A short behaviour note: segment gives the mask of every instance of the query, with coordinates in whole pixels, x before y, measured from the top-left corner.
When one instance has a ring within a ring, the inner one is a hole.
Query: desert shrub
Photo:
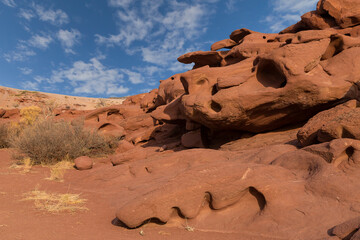
[[[9,147],[9,129],[7,124],[2,123],[1,125],[0,123],[0,148],[5,148]]]
[[[64,159],[65,156],[72,160],[80,156],[95,156],[103,154],[111,153],[113,149],[106,139],[95,131],[88,130],[84,128],[82,123],[78,122],[72,125],[70,123],[63,121],[54,121],[51,119],[47,119],[35,122],[33,125],[30,125],[22,130],[19,134],[13,136],[10,141],[11,146],[17,149],[20,154],[25,155],[31,158],[34,164],[53,164]]]
[[[22,125],[29,126],[27,125],[32,125],[37,121],[39,117],[42,112],[42,110],[40,107],[36,106],[31,106],[23,108],[20,111],[20,117],[21,115],[20,124]]]

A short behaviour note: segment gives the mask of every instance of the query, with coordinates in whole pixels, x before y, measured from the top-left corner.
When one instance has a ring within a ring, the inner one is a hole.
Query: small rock
[[[75,167],[79,170],[87,170],[92,168],[93,164],[93,163],[92,159],[86,156],[83,156],[76,158],[74,162],[75,162]]]
[[[199,129],[197,130],[188,132],[182,136],[181,141],[181,143],[184,147],[189,148],[203,148],[205,147],[202,140],[201,134],[201,130]]]

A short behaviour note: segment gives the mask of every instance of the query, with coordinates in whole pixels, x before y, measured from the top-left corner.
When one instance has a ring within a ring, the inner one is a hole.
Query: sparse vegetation
[[[20,120],[20,124],[27,126],[33,125],[39,118],[41,113],[42,113],[42,109],[40,107],[36,106],[28,106],[30,107],[26,107],[20,110],[20,114],[21,118]]]
[[[105,99],[100,98],[99,97],[98,102],[96,106],[98,108],[105,107],[107,104]]]
[[[33,200],[36,208],[53,213],[66,212],[72,212],[88,210],[84,205],[86,201],[85,199],[81,199],[79,194],[72,194],[68,193],[64,194],[46,193],[45,191],[41,191],[35,188],[36,189],[28,193],[24,194],[24,200]]]
[[[68,157],[63,160],[49,167],[50,169],[50,177],[45,179],[50,180],[52,180],[62,182],[64,178],[65,171],[68,169],[72,169],[74,168],[74,164]]]
[[[195,228],[188,225],[187,218],[185,218],[186,223],[184,227],[185,229],[186,230],[190,232],[194,232]]]
[[[9,147],[9,141],[8,143],[9,133],[9,128],[7,124],[0,124],[0,148],[5,148]]]
[[[10,168],[16,169],[20,169],[22,170],[21,173],[26,173],[30,172],[33,165],[33,164],[32,160],[28,157],[24,157],[23,159],[17,161],[10,166]]]
[[[70,123],[63,121],[56,122],[51,119],[39,121],[32,125],[28,126],[10,139],[11,146],[17,149],[19,153],[30,157],[34,164],[53,164],[62,161],[66,155],[71,160],[72,160],[80,156],[95,156],[112,152],[111,144],[103,137],[96,132],[84,129],[83,125],[79,122],[72,125]]]
[[[59,106],[56,102],[55,100],[50,100],[46,101],[46,102],[42,108],[42,114],[43,114],[45,118],[49,118],[49,117],[53,116],[53,113],[55,109]]]

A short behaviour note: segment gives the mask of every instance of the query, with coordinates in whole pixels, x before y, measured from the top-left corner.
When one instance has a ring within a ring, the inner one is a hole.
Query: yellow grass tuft
[[[17,169],[22,169],[21,173],[26,173],[30,172],[31,169],[33,165],[33,161],[28,157],[26,157],[21,160],[14,163],[10,166],[10,168]]]
[[[66,158],[60,162],[56,163],[55,165],[51,165],[49,166],[50,170],[50,177],[46,178],[48,180],[53,180],[61,182],[63,182],[64,175],[67,169],[73,169],[74,167],[74,163],[69,160],[69,158]]]
[[[42,113],[42,109],[40,107],[36,106],[28,106],[30,107],[26,107],[20,110],[21,120],[20,118],[20,123],[26,126],[30,126],[34,124],[38,118],[41,113]]]
[[[45,211],[53,213],[66,212],[70,212],[83,211],[88,210],[84,205],[87,199],[81,199],[79,194],[73,194],[67,193],[63,194],[49,193],[44,192],[46,191],[41,191],[36,188],[34,190],[24,194],[24,200],[28,201],[29,200],[33,200],[36,208]]]

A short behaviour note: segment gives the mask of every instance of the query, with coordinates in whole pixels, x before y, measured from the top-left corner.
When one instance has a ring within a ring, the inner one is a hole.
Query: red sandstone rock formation
[[[277,34],[265,34],[242,28],[231,33],[230,38],[217,42],[206,52],[199,51],[185,54],[179,57],[179,62],[195,64],[193,69],[161,81],[159,88],[148,93],[129,97],[123,105],[101,108],[85,114],[85,125],[121,140],[115,154],[108,158],[105,170],[95,165],[93,170],[79,173],[88,178],[79,178],[73,183],[90,187],[88,180],[92,181],[108,195],[115,194],[111,202],[118,203],[117,222],[129,228],[136,228],[149,222],[168,223],[184,222],[208,232],[244,232],[255,239],[325,239],[331,237],[342,239],[355,239],[359,238],[360,186],[358,179],[360,172],[359,90],[360,72],[360,9],[357,0],[321,0],[314,11],[304,14],[301,21]],[[56,117],[74,119],[80,116],[80,112],[60,110]],[[10,111],[0,111],[0,118],[12,116]],[[230,51],[217,51],[227,47]],[[286,125],[289,129],[278,130]]]
[[[166,223],[177,217],[188,219],[199,226],[216,226],[220,224],[227,230],[245,229],[265,235],[287,239],[296,235],[299,239],[313,239],[328,236],[331,228],[358,215],[354,209],[360,209],[357,177],[359,172],[360,154],[359,132],[357,128],[360,72],[360,6],[355,0],[320,0],[316,10],[303,15],[301,21],[277,34],[264,34],[241,28],[231,33],[230,38],[215,43],[208,52],[197,51],[180,56],[178,60],[184,63],[195,63],[194,69],[161,82],[159,89],[151,92],[142,98],[141,107],[155,119],[154,131],[148,141],[163,146],[163,140],[173,136],[175,147],[177,137],[186,148],[205,148],[215,138],[237,131],[259,133],[306,121],[315,115],[298,133],[299,142],[305,147],[297,150],[297,141],[284,144],[238,151],[233,149],[226,151],[197,149],[172,152],[166,147],[159,148],[158,153],[138,147],[120,153],[112,158],[112,163],[133,177],[124,180],[130,187],[129,195],[119,200],[120,207],[116,214],[117,218],[132,229],[153,219]],[[353,223],[333,228],[332,234],[343,239],[358,230],[358,220]],[[230,51],[216,51],[227,47]],[[156,129],[161,132],[156,139]],[[278,132],[274,132],[274,141]],[[211,221],[212,215],[217,221]]]

